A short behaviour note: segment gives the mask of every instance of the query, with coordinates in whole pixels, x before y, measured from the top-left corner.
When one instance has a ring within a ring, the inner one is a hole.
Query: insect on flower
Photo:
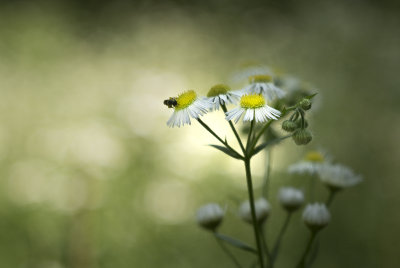
[[[177,106],[178,103],[177,102],[176,98],[172,97],[168,98],[170,99],[164,100],[163,104],[164,102],[164,105],[168,106],[168,108],[172,108]]]

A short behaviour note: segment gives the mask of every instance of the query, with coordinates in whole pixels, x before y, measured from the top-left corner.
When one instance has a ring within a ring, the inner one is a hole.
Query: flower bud
[[[305,145],[309,143],[312,139],[312,135],[310,131],[306,129],[297,129],[294,133],[292,137],[296,144],[299,145]]]
[[[206,229],[214,231],[221,223],[223,219],[224,215],[224,211],[222,209],[219,205],[214,203],[210,203],[199,208],[196,215],[197,223],[202,227]]]
[[[255,208],[256,220],[258,223],[262,223],[268,218],[270,211],[270,205],[268,201],[264,198],[259,198],[261,199],[256,200],[254,206],[255,204]],[[253,223],[252,218],[250,203],[249,201],[244,201],[241,205],[239,209],[239,214],[242,219],[247,222],[251,224]]]
[[[302,191],[292,187],[284,187],[280,189],[279,193],[278,198],[281,204],[284,208],[285,209],[290,212],[294,211],[301,207],[304,201],[304,195]]]
[[[312,105],[310,100],[305,98],[304,99],[299,102],[301,103],[299,103],[302,109],[304,110],[308,110],[310,109]]]
[[[282,129],[288,132],[292,132],[298,128],[298,125],[294,122],[290,120],[285,120],[282,124]]]
[[[308,204],[305,209],[302,216],[305,223],[309,228],[309,229],[313,231],[317,231],[327,226],[330,221],[331,218],[329,210],[326,208],[325,204],[317,203],[313,203],[315,204]]]

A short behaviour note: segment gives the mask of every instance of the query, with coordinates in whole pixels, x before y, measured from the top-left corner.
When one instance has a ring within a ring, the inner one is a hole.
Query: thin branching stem
[[[242,142],[240,137],[233,124],[231,120],[228,121],[231,128],[241,148],[243,153],[245,153],[245,149]],[[227,111],[227,109],[225,103],[221,103],[221,106],[225,114]]]
[[[268,246],[264,229],[263,227],[265,226],[261,225],[259,227],[261,231],[261,234],[262,244],[264,248],[264,251],[267,257],[268,268],[273,268],[272,258],[271,253]]]
[[[277,256],[279,252],[280,247],[282,240],[283,237],[286,231],[290,221],[292,214],[292,212],[288,212],[285,219],[284,223],[281,228],[273,249],[272,254],[272,262],[273,264],[276,260]]]
[[[236,267],[241,268],[242,268],[241,264],[239,262],[236,258],[224,244],[222,241],[220,241],[215,235],[215,238],[217,242],[226,255],[230,258],[235,265]]]
[[[331,205],[337,192],[338,191],[332,190],[331,189],[328,197],[328,198],[326,202],[326,206],[329,208]]]
[[[218,136],[210,127],[199,118],[197,118],[198,122],[210,133],[216,138],[224,145],[230,150],[243,158],[244,157],[235,150],[225,141]]]
[[[304,252],[299,262],[296,267],[297,268],[306,268],[306,260],[309,252],[317,234],[317,231],[312,231],[306,247]]]
[[[250,164],[250,159],[247,155],[244,160],[245,164],[246,176],[248,192],[251,211],[254,232],[257,248],[259,260],[260,264],[262,268],[264,267],[264,263],[263,256],[261,240],[261,233],[259,229],[259,224],[258,226],[257,221],[255,209],[255,205],[253,189]]]
[[[262,191],[262,195],[266,198],[268,198],[269,187],[270,183],[271,163],[272,161],[271,162],[272,157],[271,156],[272,152],[270,151],[273,149],[269,148],[269,150],[267,147],[266,152],[266,168],[264,173],[264,177]]]

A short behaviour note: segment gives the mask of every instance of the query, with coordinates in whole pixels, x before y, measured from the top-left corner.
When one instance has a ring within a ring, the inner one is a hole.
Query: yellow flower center
[[[316,162],[322,162],[324,161],[324,157],[320,152],[316,151],[311,151],[306,154],[305,158],[307,161]]]
[[[255,94],[253,95],[245,95],[241,97],[240,104],[241,107],[247,109],[251,109],[260,108],[264,106],[265,106],[265,100],[263,96],[261,95]]]
[[[265,83],[272,82],[272,76],[268,75],[252,75],[254,76],[250,76],[249,79],[250,83]]]
[[[221,94],[226,94],[230,89],[230,87],[226,85],[222,84],[219,84],[212,87],[207,94],[207,97],[213,97],[217,96]]]
[[[187,108],[189,106],[196,100],[197,96],[196,92],[193,90],[189,90],[183,93],[182,93],[176,98],[177,104],[175,108],[177,110],[179,110]]]

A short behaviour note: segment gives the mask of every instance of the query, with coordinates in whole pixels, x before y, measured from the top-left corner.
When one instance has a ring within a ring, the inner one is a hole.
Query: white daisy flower
[[[260,199],[256,200],[254,204],[255,206],[256,222],[261,222],[265,221],[268,217],[270,212],[270,205],[268,201],[264,198],[258,198]],[[239,208],[239,216],[245,221],[249,223],[253,223],[252,218],[250,203],[249,201],[244,201]]]
[[[188,90],[177,97],[168,99],[163,102],[170,108],[174,108],[174,112],[170,118],[167,122],[168,127],[173,127],[177,126],[178,127],[188,124],[191,124],[190,116],[191,117],[196,119],[203,115],[209,110],[210,104],[208,100],[204,98],[199,98],[194,90]]]
[[[265,75],[254,75],[249,77],[249,80],[250,84],[244,88],[243,89],[244,92],[255,94],[263,94],[268,101],[272,101],[276,98],[283,98],[286,94],[283,90],[276,86],[273,81],[272,77],[273,76],[264,74]]]
[[[199,208],[197,212],[196,219],[198,224],[204,228],[211,230],[215,230],[221,223],[223,219],[224,215],[224,211],[223,210],[219,205],[214,203],[210,203]]]
[[[239,120],[244,113],[243,121],[250,121],[254,120],[261,123],[267,121],[271,119],[277,120],[280,116],[281,112],[267,105],[265,99],[263,95],[255,94],[250,95],[244,95],[240,98],[240,102],[239,106],[231,110],[226,113],[226,120],[231,121],[229,120],[235,119],[236,124]]]
[[[304,195],[302,191],[298,189],[291,187],[284,187],[280,189],[279,193],[278,198],[281,204],[285,209],[289,211],[293,211],[299,208],[300,208],[304,201]]]
[[[226,85],[222,84],[219,84],[212,87],[207,94],[207,97],[211,104],[211,110],[218,110],[221,104],[225,104],[229,103],[236,104],[240,98],[240,93],[235,91],[231,91],[230,87]]]
[[[305,159],[297,163],[293,164],[288,167],[288,172],[292,174],[308,174],[312,175],[317,174],[322,165],[330,162],[330,157],[326,154],[322,153],[318,151],[311,151],[306,154]]]
[[[240,70],[238,72],[234,73],[231,79],[229,80],[233,83],[238,83],[246,80],[250,77],[255,75],[259,75],[272,74],[272,72],[270,68],[262,65],[252,63],[245,66]]]
[[[321,166],[319,170],[320,180],[330,188],[334,190],[339,190],[353,186],[359,183],[363,180],[361,176],[354,173],[353,170],[343,165],[338,164],[332,165],[328,165],[326,164]]]

